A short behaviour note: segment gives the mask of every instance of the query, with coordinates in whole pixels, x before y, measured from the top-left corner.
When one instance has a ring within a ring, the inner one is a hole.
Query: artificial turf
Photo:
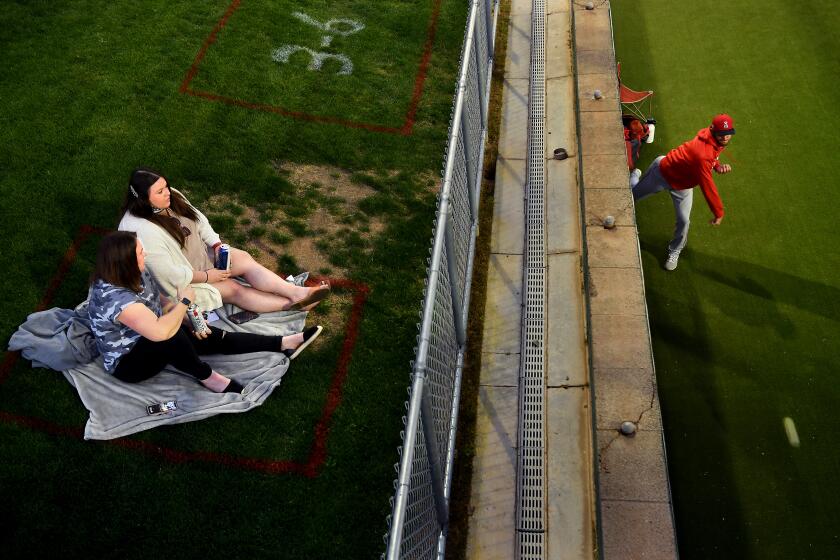
[[[656,142],[644,148],[640,165],[644,170],[653,158],[693,136],[719,112],[732,114],[737,132],[722,161],[732,163],[733,173],[715,178],[727,211],[720,227],[709,226],[710,213],[699,191],[695,194],[691,234],[676,271],[664,272],[662,264],[674,221],[671,201],[664,193],[638,203],[636,209],[681,559],[784,559],[840,557],[840,453],[834,427],[840,407],[837,342],[840,337],[840,257],[837,252],[836,137],[840,122],[840,13],[832,1],[792,2],[784,0],[676,3],[665,0],[612,1],[616,48],[624,82],[633,88],[655,90]],[[793,418],[802,444],[791,446],[782,423],[785,417]]]
[[[343,348],[343,320],[325,334],[323,342],[295,361],[286,379],[263,407],[247,414],[222,416],[132,436],[130,446],[85,442],[78,437],[87,413],[62,375],[18,361],[0,383],[0,484],[3,557],[140,558],[161,554],[183,557],[372,558],[382,551],[397,454],[435,206],[435,183],[442,161],[468,5],[458,0],[294,1],[50,1],[5,2],[0,13],[0,51],[5,59],[0,81],[0,235],[8,264],[1,278],[0,339],[5,340],[42,301],[72,241],[85,226],[113,229],[131,168],[142,164],[159,168],[200,207],[219,194],[236,201],[211,215],[223,237],[239,242],[258,236],[282,245],[295,237],[329,235],[309,229],[307,219],[315,210],[334,211],[337,194],[325,184],[293,185],[284,169],[307,163],[341,170],[372,192],[353,215],[334,216],[344,227],[318,244],[326,259],[322,275],[334,270],[369,289],[341,397],[331,421],[324,461],[315,473],[266,473],[210,461],[173,461],[165,449],[269,460],[305,461]],[[48,304],[69,308],[83,299],[99,234],[93,233],[80,247]],[[305,54],[282,66],[271,60],[271,48],[297,43],[350,54],[355,72],[342,81],[329,61],[320,74],[307,70]],[[322,23],[334,18],[363,21],[366,29],[319,47],[322,37],[291,14],[297,10]],[[186,76],[222,16],[236,6],[209,46],[188,87],[217,97],[180,93]],[[280,222],[267,219],[243,233],[243,204],[260,216],[276,214]],[[351,307],[338,301],[323,305],[346,319]],[[295,254],[278,256],[278,270],[289,274]]]

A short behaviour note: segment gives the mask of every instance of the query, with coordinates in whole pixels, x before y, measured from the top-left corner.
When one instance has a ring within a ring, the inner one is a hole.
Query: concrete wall
[[[633,201],[630,190],[621,116],[609,2],[594,1],[594,9],[588,11],[583,2],[574,2],[574,37],[579,117],[582,192],[586,254],[584,265],[587,284],[592,380],[595,393],[595,415],[598,464],[598,496],[602,555],[605,560],[624,559],[675,559],[677,554],[662,424],[659,407]],[[635,423],[637,433],[630,437],[619,434],[619,428],[625,420]],[[606,215],[614,216],[616,227],[609,229],[603,227]],[[602,99],[593,98],[596,88],[602,92]]]

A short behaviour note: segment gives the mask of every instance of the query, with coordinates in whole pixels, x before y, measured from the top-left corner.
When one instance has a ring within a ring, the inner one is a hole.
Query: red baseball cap
[[[735,134],[734,122],[728,114],[720,114],[715,116],[712,122],[712,130],[715,135],[722,136]]]

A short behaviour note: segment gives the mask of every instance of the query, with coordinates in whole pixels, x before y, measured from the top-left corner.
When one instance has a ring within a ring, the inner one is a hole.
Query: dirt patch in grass
[[[279,194],[277,202],[250,206],[234,195],[222,194],[212,196],[206,203],[205,210],[211,223],[224,239],[249,251],[261,264],[284,275],[306,270],[316,274],[328,276],[344,276],[347,272],[348,253],[371,250],[373,240],[385,230],[391,195],[386,191],[398,172],[372,173],[356,173],[330,166],[273,162],[274,170],[293,187],[290,191]],[[421,184],[425,188],[437,188],[437,181],[423,177]]]
[[[275,162],[275,168],[281,175],[285,175],[295,186],[317,185],[325,187],[328,193],[335,193],[338,197],[342,198],[349,204],[356,204],[361,200],[377,192],[370,186],[354,182],[351,173],[337,167],[309,164],[294,164]]]

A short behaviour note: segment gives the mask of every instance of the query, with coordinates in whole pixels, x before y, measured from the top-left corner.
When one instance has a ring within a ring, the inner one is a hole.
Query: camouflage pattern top
[[[141,336],[134,330],[118,322],[117,317],[129,305],[136,303],[143,303],[157,315],[161,316],[160,292],[154,280],[146,270],[141,273],[142,292],[136,293],[128,288],[115,286],[100,279],[96,280],[91,289],[88,312],[97,347],[103,357],[105,370],[112,375],[121,358],[129,353]]]

